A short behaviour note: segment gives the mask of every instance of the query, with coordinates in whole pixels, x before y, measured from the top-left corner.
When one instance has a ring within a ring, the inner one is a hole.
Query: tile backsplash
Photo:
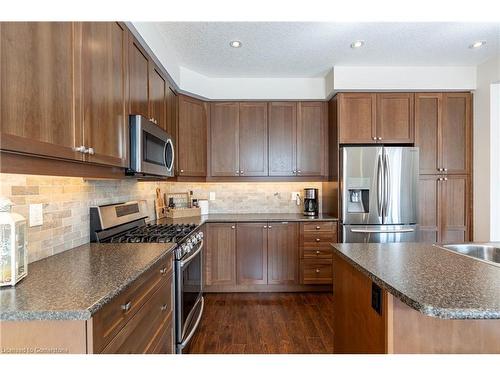
[[[209,201],[210,213],[298,213],[302,211],[302,205],[298,206],[291,199],[291,193],[295,191],[302,193],[305,187],[319,188],[321,197],[321,183],[300,182],[202,183],[158,182],[140,182],[133,180],[86,180],[81,178],[6,174],[0,174],[0,195],[9,198],[13,203],[13,210],[28,219],[29,213],[29,204],[43,203],[43,225],[28,228],[28,241],[29,263],[89,242],[89,206],[122,202],[132,200],[145,199],[148,203],[148,213],[153,219],[155,190],[158,186],[165,192],[184,192],[192,190],[194,198],[208,199],[210,191],[215,193],[215,200]]]

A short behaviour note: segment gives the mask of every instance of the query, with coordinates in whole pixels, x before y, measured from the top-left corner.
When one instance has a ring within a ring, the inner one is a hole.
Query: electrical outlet
[[[215,196],[215,192],[209,192],[209,199],[210,201],[214,201],[216,199]]]
[[[31,227],[43,225],[43,205],[41,204],[30,204],[29,207],[29,226]]]
[[[289,200],[294,201],[296,201],[299,197],[300,199],[300,193],[298,192],[292,192],[291,195],[291,199]]]

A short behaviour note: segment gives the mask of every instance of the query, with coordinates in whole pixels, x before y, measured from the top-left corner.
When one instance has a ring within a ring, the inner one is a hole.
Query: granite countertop
[[[326,214],[320,214],[319,216],[311,217],[305,216],[300,213],[255,213],[233,214],[224,214],[210,214],[197,217],[188,217],[176,219],[161,219],[156,222],[161,223],[193,223],[197,225],[201,225],[207,222],[259,222],[282,221],[293,221],[297,222],[318,221],[337,221],[339,218]]]
[[[332,244],[334,252],[370,278],[377,284],[411,307],[426,315],[446,319],[500,319],[500,267],[482,262],[429,244],[419,243],[365,244],[352,244]]]
[[[0,289],[0,320],[87,320],[97,311],[153,265],[176,247],[175,243],[159,244],[140,244],[86,244],[36,262],[29,264],[27,277],[21,281],[14,287],[4,287]]]

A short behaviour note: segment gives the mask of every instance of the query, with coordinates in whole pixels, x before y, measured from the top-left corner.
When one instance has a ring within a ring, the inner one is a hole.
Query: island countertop
[[[19,282],[15,287],[3,287],[0,291],[0,320],[86,320],[134,281],[141,275],[174,249],[176,245],[172,243],[156,243],[97,244],[93,243],[80,246],[53,256],[29,264],[27,277]]]
[[[482,262],[441,248],[431,244],[417,243],[400,243],[384,244],[374,243],[346,244],[332,244],[335,253],[380,286],[409,306],[426,315],[446,319],[500,319],[500,267]]]

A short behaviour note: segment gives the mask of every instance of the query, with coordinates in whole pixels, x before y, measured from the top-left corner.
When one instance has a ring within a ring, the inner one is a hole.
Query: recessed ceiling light
[[[352,42],[350,46],[352,47],[350,48],[354,48],[353,49],[362,47],[365,43],[363,40],[359,40]]]
[[[234,48],[240,48],[242,46],[242,42],[237,40],[234,40],[229,43],[230,46]]]
[[[479,48],[485,45],[486,43],[486,41],[477,41],[475,42],[468,47],[474,49]]]

